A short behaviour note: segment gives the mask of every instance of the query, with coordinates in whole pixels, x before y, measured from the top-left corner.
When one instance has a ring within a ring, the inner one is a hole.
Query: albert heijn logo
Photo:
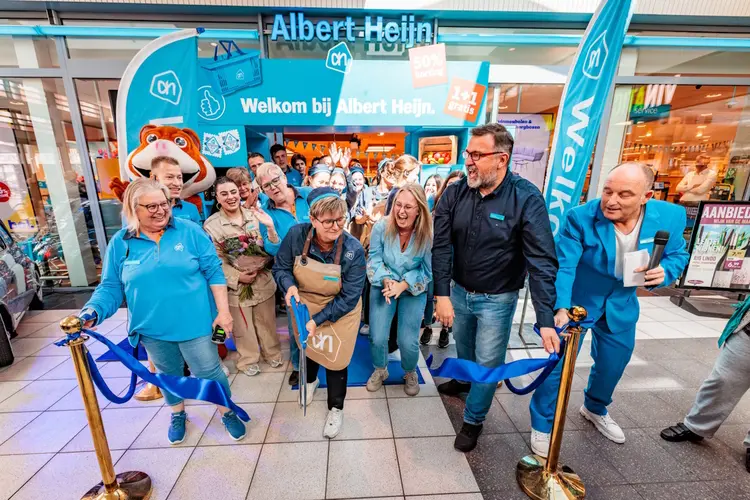
[[[606,64],[608,56],[608,47],[606,41],[607,30],[605,30],[590,45],[584,57],[583,64],[583,72],[585,76],[594,80],[598,80]]]
[[[150,94],[157,98],[175,105],[179,104],[181,99],[182,89],[179,79],[173,70],[169,70],[157,74],[153,76],[150,89]]]
[[[346,74],[351,70],[353,60],[352,55],[346,43],[343,41],[331,48],[328,52],[326,60],[326,67],[329,69]]]

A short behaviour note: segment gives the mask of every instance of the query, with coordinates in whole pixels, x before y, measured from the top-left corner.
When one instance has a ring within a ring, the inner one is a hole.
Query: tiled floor
[[[252,417],[246,438],[238,444],[229,439],[213,406],[190,402],[187,440],[179,446],[170,446],[165,438],[170,414],[163,401],[115,405],[98,396],[117,472],[143,469],[154,479],[154,499],[350,499],[354,498],[460,500],[527,498],[517,488],[514,475],[517,461],[529,452],[528,396],[521,397],[499,388],[477,450],[465,455],[454,451],[452,442],[462,420],[463,401],[439,397],[429,376],[418,398],[406,398],[401,386],[390,386],[373,395],[362,388],[349,388],[342,434],[330,442],[321,436],[326,413],[325,390],[319,391],[304,418],[286,381],[287,374],[264,365],[259,376],[231,375],[233,397]],[[679,445],[663,442],[657,435],[662,426],[678,422],[690,406],[698,386],[709,371],[717,354],[716,340],[725,321],[693,317],[661,297],[641,298],[642,313],[635,352],[616,394],[610,412],[626,431],[627,442],[620,446],[606,440],[578,415],[591,362],[588,340],[578,360],[561,461],[582,474],[591,499],[659,499],[696,494],[707,499],[742,499],[750,489],[750,475],[742,468],[743,438],[750,425],[750,396],[746,396],[715,438],[701,445]],[[14,365],[0,371],[0,499],[34,499],[53,490],[58,498],[76,499],[100,478],[72,366],[66,350],[50,344],[60,336],[54,324],[71,311],[51,310],[27,316],[14,343],[18,359]],[[114,392],[126,391],[127,374],[118,363],[102,363],[100,369]],[[123,311],[98,329],[116,341],[126,336]],[[509,359],[544,355],[539,349],[511,349]],[[428,347],[439,358],[456,353],[452,346],[445,350]],[[100,344],[91,344],[91,352],[102,353]]]

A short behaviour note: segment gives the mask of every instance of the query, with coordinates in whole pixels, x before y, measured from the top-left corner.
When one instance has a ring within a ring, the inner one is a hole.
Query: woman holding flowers
[[[259,361],[261,356],[275,369],[283,363],[279,338],[276,333],[274,294],[277,288],[270,270],[273,260],[264,249],[264,242],[279,243],[279,239],[270,216],[261,209],[254,207],[242,208],[239,188],[235,182],[226,177],[220,177],[214,185],[217,204],[220,210],[205,221],[204,228],[212,239],[221,258],[229,292],[229,309],[234,321],[233,335],[238,353],[237,369],[250,377],[260,373]]]

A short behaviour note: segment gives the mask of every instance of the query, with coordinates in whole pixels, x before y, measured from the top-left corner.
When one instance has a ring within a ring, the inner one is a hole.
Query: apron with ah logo
[[[319,312],[341,292],[341,267],[340,262],[343,246],[344,236],[339,237],[333,264],[325,264],[309,258],[308,254],[313,234],[312,228],[307,236],[302,254],[296,257],[292,273],[297,283],[301,302],[307,306],[311,316]],[[352,356],[359,328],[362,304],[361,297],[354,309],[333,323],[329,321],[317,326],[315,337],[308,337],[306,352],[309,358],[328,369],[337,371],[347,367]],[[299,334],[295,331],[295,339],[299,345]]]

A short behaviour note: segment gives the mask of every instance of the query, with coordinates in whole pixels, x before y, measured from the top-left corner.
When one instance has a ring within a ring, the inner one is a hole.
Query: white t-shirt
[[[643,212],[642,212],[634,228],[628,235],[621,232],[615,227],[616,247],[616,257],[615,274],[617,278],[622,278],[623,272],[624,255],[627,253],[636,251],[638,246],[638,238],[643,218]]]

